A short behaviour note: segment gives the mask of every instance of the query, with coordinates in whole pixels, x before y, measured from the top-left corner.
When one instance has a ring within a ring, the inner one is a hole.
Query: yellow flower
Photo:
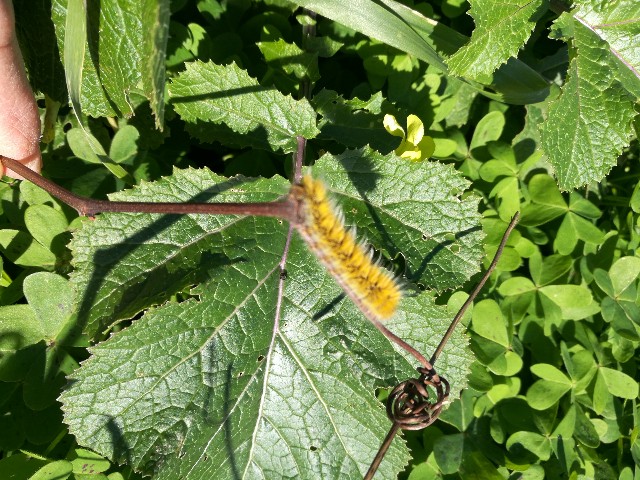
[[[402,141],[399,146],[395,149],[395,154],[401,157],[414,161],[420,161],[429,158],[435,152],[435,144],[433,138],[424,134],[424,126],[421,120],[417,116],[412,114],[407,117],[407,131],[406,136],[404,130],[393,115],[386,114],[384,118],[383,124],[386,130],[393,136],[401,137]]]

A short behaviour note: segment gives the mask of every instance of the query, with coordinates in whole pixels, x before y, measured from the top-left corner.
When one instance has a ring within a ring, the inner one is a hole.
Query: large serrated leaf
[[[227,235],[239,228],[232,241],[245,245],[255,245],[255,240],[245,224],[253,219],[239,219],[233,216],[188,216],[121,214],[104,214],[98,219],[77,232],[72,243],[75,270],[71,280],[85,292],[79,307],[80,317],[85,329],[93,335],[121,319],[129,318],[147,306],[160,303],[187,287],[208,279],[210,269],[238,260],[221,255],[212,245],[221,241],[217,237],[222,232]],[[144,184],[130,192],[112,195],[111,200],[180,202],[187,201],[239,202],[275,200],[288,191],[285,180],[251,182],[241,178],[224,179],[207,171],[184,170],[176,172],[172,179],[164,179],[152,184]]]
[[[329,154],[317,161],[313,171],[326,181],[346,212],[347,224],[357,226],[363,236],[377,248],[387,251],[392,258],[401,253],[406,259],[406,278],[436,290],[457,287],[477,271],[483,254],[476,196],[469,196],[460,201],[459,196],[469,184],[451,167],[435,162],[410,162],[391,154],[385,156],[366,148],[347,152],[336,157]],[[160,303],[186,287],[207,279],[209,269],[230,261],[211,250],[212,239],[221,231],[230,232],[234,228],[241,228],[234,241],[255,244],[251,231],[244,233],[244,224],[250,220],[229,216],[172,216],[125,214],[106,214],[76,233],[71,245],[74,255],[73,281],[87,292],[80,307],[80,316],[88,333],[95,334],[121,319],[129,318],[146,306]],[[113,195],[112,199],[144,201],[216,201],[220,202],[273,201],[287,192],[287,183],[283,180],[262,180],[249,182],[242,178],[223,179],[207,171],[176,171],[174,177],[140,187],[126,194]]]
[[[516,56],[518,51],[528,39],[537,21],[547,9],[547,0],[523,0],[504,2],[497,2],[493,0],[471,0],[471,8],[468,13],[474,18],[476,26],[469,43],[455,53],[447,62],[452,74],[477,79],[485,75],[490,75],[510,58]]]
[[[574,14],[575,19],[608,43],[611,59],[617,68],[619,81],[636,97],[640,99],[640,2],[581,2],[581,4]]]
[[[390,425],[373,393],[375,386],[390,385],[415,374],[415,360],[391,345],[361,314],[295,233],[286,258],[286,280],[278,268],[285,249],[288,225],[275,219],[228,216],[197,216],[179,217],[112,214],[85,225],[73,241],[77,269],[73,279],[85,307],[80,311],[93,329],[156,303],[184,286],[200,282],[191,293],[197,297],[153,309],[128,328],[92,350],[93,357],[74,373],[70,387],[62,396],[67,423],[80,442],[117,461],[128,461],[136,468],[165,479],[256,478],[355,478],[363,475]],[[406,162],[392,155],[377,158],[371,151],[350,152],[360,160],[354,169],[347,154],[342,163],[330,156],[317,162],[316,169],[328,182],[346,185],[350,178],[361,188],[376,178],[376,189],[365,190],[371,209],[356,216],[377,215],[377,202],[388,208],[413,199],[400,196],[415,194],[421,209],[425,207],[420,191],[401,188],[391,173],[411,176],[414,187],[435,173],[430,169],[402,170]],[[205,171],[177,171],[174,176],[120,195],[119,199],[173,201],[210,198],[214,201],[269,201],[286,191],[285,181],[226,179]],[[427,293],[407,296],[388,327],[428,355],[434,350],[450,321],[450,314]],[[454,385],[454,392],[463,388],[471,360],[464,337],[459,331],[438,362],[438,371]],[[394,478],[404,466],[409,455],[400,438],[395,440],[381,467],[382,478]],[[431,194],[449,198],[454,182],[446,183],[443,175]],[[380,167],[368,176],[359,167]],[[355,194],[348,191],[340,200]],[[405,227],[394,222],[393,229]]]
[[[575,55],[569,66],[568,78],[558,99],[550,103],[546,120],[541,126],[542,145],[555,170],[559,186],[566,190],[579,187],[594,181],[600,181],[616,163],[619,155],[633,133],[632,120],[636,114],[634,108],[634,98],[618,79],[616,54],[594,30],[569,14],[563,14],[555,24],[556,31],[567,38],[572,37]],[[640,44],[636,37],[636,50]]]
[[[322,117],[318,125],[321,131],[319,139],[330,139],[336,141],[341,145],[351,147],[361,147],[368,145],[381,152],[387,153],[397,147],[400,140],[387,133],[383,126],[384,112],[380,111],[373,113],[360,105],[367,103],[356,98],[348,101],[334,91],[323,89],[313,97],[312,104]],[[380,91],[370,99],[381,97]]]
[[[434,162],[410,162],[392,154],[383,155],[367,147],[359,150],[350,150],[338,156],[327,154],[316,163],[313,171],[328,183],[335,197],[339,198],[347,217],[347,223],[352,223],[377,248],[384,249],[392,258],[401,253],[406,259],[405,276],[411,281],[420,283],[431,289],[440,290],[459,286],[477,271],[483,254],[482,244],[483,234],[479,226],[478,197],[471,195],[461,199],[461,195],[470,184],[452,166]]]
[[[271,88],[263,87],[235,64],[223,66],[212,63],[193,62],[186,65],[187,69],[171,82],[169,89],[172,103],[177,112],[187,124],[190,133],[205,142],[217,141],[240,146],[248,146],[269,150],[291,152],[297,150],[296,136],[302,136],[308,139],[316,137],[319,132],[316,126],[316,113],[306,100],[296,100]]]

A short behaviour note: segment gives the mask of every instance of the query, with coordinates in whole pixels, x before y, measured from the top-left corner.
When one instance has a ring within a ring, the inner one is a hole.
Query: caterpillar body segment
[[[321,262],[345,292],[371,321],[384,321],[393,316],[402,297],[402,291],[392,273],[373,261],[372,250],[357,240],[354,229],[345,228],[343,211],[329,198],[324,182],[304,175],[300,185],[294,186],[293,194],[298,203],[298,221],[295,226],[302,237]]]

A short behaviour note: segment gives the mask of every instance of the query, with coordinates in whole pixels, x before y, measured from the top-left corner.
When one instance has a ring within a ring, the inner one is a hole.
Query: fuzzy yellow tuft
[[[353,231],[345,228],[341,210],[329,199],[325,185],[320,181],[305,175],[299,188],[302,212],[301,221],[296,227],[311,249],[345,292],[370,319],[379,321],[386,320],[394,315],[402,296],[402,292],[391,272],[373,262],[371,250],[357,241]]]

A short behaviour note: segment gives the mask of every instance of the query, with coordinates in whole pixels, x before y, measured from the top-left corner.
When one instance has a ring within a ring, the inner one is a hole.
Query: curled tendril
[[[386,404],[387,415],[392,422],[404,430],[420,430],[430,425],[438,418],[450,392],[449,382],[444,378],[439,376],[433,368],[418,367],[420,375],[417,379],[409,379],[397,385],[390,393]],[[432,400],[432,393],[435,393],[435,401]]]

